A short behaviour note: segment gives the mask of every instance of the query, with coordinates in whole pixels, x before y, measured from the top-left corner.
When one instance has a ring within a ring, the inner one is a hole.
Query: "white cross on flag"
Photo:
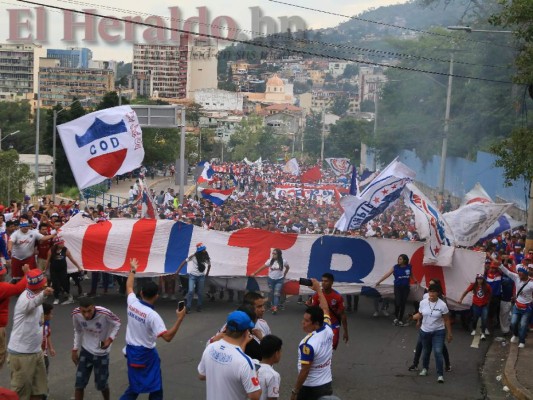
[[[120,106],[94,112],[58,126],[57,128],[68,160],[78,187],[82,189],[99,183],[109,178],[129,172],[141,166],[144,156],[144,152],[141,129],[135,112],[130,106]]]

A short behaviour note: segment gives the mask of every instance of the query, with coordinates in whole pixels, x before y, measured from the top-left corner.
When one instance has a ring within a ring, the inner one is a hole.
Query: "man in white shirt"
[[[235,311],[230,313],[227,319],[225,332],[221,340],[209,344],[204,351],[198,367],[199,379],[206,381],[207,391],[207,400],[260,400],[261,390],[253,362],[243,351],[248,341],[252,340],[250,330],[254,328],[254,324],[249,316],[244,311]]]
[[[163,400],[163,391],[161,375],[160,360],[156,347],[156,340],[160,337],[169,342],[174,338],[186,314],[186,309],[176,310],[177,320],[168,331],[161,317],[154,309],[154,305],[159,296],[157,284],[150,280],[142,285],[140,301],[134,293],[134,279],[138,264],[137,259],[130,259],[130,265],[131,269],[126,284],[128,311],[128,323],[126,333],[126,353],[128,372],[129,386],[119,400],[131,400],[136,399],[140,393],[150,393],[149,400]]]
[[[300,342],[299,348],[298,369],[299,373],[296,382],[292,390],[291,400],[318,400],[321,396],[333,395],[331,365],[333,350],[333,332],[330,325],[329,309],[327,301],[322,290],[319,283],[316,279],[312,279],[313,284],[312,289],[319,295],[319,306],[311,306],[306,309],[302,322],[302,328],[307,334],[305,338]]]
[[[260,345],[262,358],[261,362],[258,366],[258,376],[262,392],[260,400],[274,400],[279,398],[279,390],[281,381],[280,374],[274,370],[273,365],[279,363],[281,356],[282,340],[274,335],[266,335],[261,341]]]
[[[15,306],[12,331],[8,345],[9,361],[11,372],[11,389],[17,393],[21,400],[41,400],[48,392],[48,388],[44,355],[42,351],[43,327],[44,321],[42,305],[46,296],[53,294],[53,289],[47,286],[47,279],[39,269],[29,270],[26,276],[27,280],[26,291],[20,295]]]
[[[84,400],[84,390],[88,383],[93,369],[95,378],[96,389],[102,392],[104,400],[110,400],[110,390],[108,385],[109,367],[109,356],[111,345],[117,335],[121,325],[119,318],[109,310],[103,307],[95,306],[92,298],[82,297],[80,301],[80,306],[72,311],[72,316],[74,331],[74,343],[72,351],[72,360],[77,367],[75,389],[75,400]]]
[[[35,256],[35,250],[36,242],[40,241],[43,242],[54,238],[57,234],[43,235],[36,230],[30,230],[30,226],[29,221],[25,219],[20,219],[20,229],[14,232],[10,237],[7,246],[8,255],[11,257],[12,279],[16,281],[23,277],[22,266],[28,264],[32,270],[37,268]]]

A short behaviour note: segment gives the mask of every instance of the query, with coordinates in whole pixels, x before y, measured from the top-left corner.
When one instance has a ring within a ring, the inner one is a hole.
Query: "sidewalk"
[[[505,364],[503,376],[504,383],[508,386],[512,394],[519,400],[529,400],[533,399],[533,377],[532,373],[533,369],[533,344],[530,337],[528,342],[526,339],[526,347],[522,349],[518,349],[518,344],[514,343],[508,343],[509,353]]]

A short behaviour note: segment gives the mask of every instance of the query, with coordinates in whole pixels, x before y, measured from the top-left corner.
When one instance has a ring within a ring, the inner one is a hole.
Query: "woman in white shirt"
[[[449,343],[452,339],[451,326],[448,308],[445,302],[439,298],[440,291],[438,286],[434,285],[430,285],[428,289],[428,298],[421,300],[418,313],[413,316],[413,320],[421,320],[420,338],[423,345],[423,368],[419,375],[424,376],[428,376],[428,371],[431,351],[435,352],[434,353],[438,378],[436,380],[440,383],[444,383],[443,372],[443,349],[445,337]]]
[[[273,314],[277,314],[281,293],[283,286],[284,280],[290,268],[286,260],[283,259],[281,249],[275,248],[272,252],[272,257],[269,262],[256,271],[250,276],[254,277],[264,269],[269,268],[268,277],[268,284],[270,291],[269,299],[271,306],[271,310]]]

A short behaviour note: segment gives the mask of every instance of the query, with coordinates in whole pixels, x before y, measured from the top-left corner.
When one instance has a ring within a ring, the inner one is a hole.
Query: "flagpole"
[[[185,172],[186,174],[185,167],[185,109],[186,108],[182,107],[181,112],[181,123],[180,158],[180,174],[179,181],[180,185],[179,198],[180,204],[183,204],[184,190]]]

